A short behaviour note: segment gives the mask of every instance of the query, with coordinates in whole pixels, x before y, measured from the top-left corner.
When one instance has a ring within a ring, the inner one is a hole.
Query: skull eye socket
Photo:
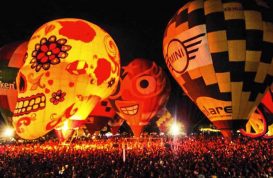
[[[147,95],[153,93],[156,89],[156,81],[154,77],[150,76],[142,76],[138,78],[136,82],[136,88],[138,92],[144,95]]]
[[[84,61],[77,60],[67,65],[66,69],[70,74],[75,75],[79,75],[86,74],[87,71],[86,71],[88,67],[88,64]]]
[[[27,85],[26,79],[24,75],[20,72],[17,78],[17,88],[18,88],[20,93],[24,93],[26,91]]]

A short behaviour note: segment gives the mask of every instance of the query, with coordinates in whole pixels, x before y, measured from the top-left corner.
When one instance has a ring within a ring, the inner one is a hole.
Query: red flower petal
[[[49,59],[52,60],[56,57],[53,53],[53,55],[51,55],[50,54]]]
[[[54,54],[58,54],[60,51],[60,49],[58,48],[54,48],[56,49],[52,49],[52,51]]]
[[[46,53],[42,52],[38,54],[37,59],[41,60],[41,58],[42,58],[46,55],[44,54]]]
[[[51,43],[49,46],[50,51],[51,50],[56,48],[57,46],[57,44],[55,43]]]
[[[40,51],[47,52],[49,50],[47,46],[46,45],[42,45],[40,49],[42,50]]]
[[[45,63],[48,61],[48,57],[46,56],[45,56],[41,58],[40,62]]]

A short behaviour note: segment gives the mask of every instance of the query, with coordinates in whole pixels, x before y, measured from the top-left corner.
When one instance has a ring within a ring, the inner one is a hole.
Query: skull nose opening
[[[19,73],[19,84],[18,82],[19,91],[20,93],[24,93],[26,91],[27,85],[26,87],[27,84],[25,76],[21,73]]]

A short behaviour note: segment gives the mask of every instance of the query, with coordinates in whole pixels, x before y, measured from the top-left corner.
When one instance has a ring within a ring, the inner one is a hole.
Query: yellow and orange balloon
[[[25,139],[34,139],[43,136],[67,119],[82,120],[86,119],[97,103],[106,98],[115,90],[119,79],[120,62],[119,51],[112,37],[105,31],[98,26],[92,23],[82,19],[70,18],[58,19],[46,23],[36,30],[30,39],[28,44],[27,57],[17,76],[18,98],[13,117],[13,125],[18,135]]]
[[[271,85],[273,77],[273,56],[272,52],[273,48],[273,30],[272,17],[268,13],[271,9],[264,7],[253,0],[247,1],[230,1],[212,0],[208,1],[200,0],[191,0],[177,11],[166,27],[163,42],[163,54],[169,71],[184,91],[215,126],[220,129],[225,136],[230,136],[231,130],[236,130],[244,126],[251,112],[259,103],[265,92],[267,87]]]

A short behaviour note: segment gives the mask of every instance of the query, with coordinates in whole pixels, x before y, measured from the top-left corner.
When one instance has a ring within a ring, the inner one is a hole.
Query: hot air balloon
[[[271,10],[258,4],[254,0],[246,1],[240,1],[232,0],[228,1],[214,0],[192,0],[179,9],[174,16],[169,22],[165,30],[163,41],[163,52],[166,64],[170,72],[185,93],[198,107],[217,128],[221,130],[222,134],[226,136],[231,136],[231,130],[236,130],[243,127],[247,121],[249,115],[259,103],[265,92],[267,87],[272,83],[273,69],[273,30]]]
[[[28,139],[34,139],[44,135],[69,118],[73,120],[82,120],[86,119],[97,103],[106,98],[115,90],[119,79],[120,61],[118,48],[110,35],[98,26],[92,23],[82,19],[70,18],[58,19],[46,23],[35,31],[29,41],[26,62],[20,69],[16,79],[18,88],[18,98],[13,117],[13,125],[17,133],[21,138]]]
[[[19,41],[11,43],[5,45],[0,48],[0,113],[4,119],[6,123],[7,124],[11,124],[11,119],[16,103],[17,99],[16,80],[16,76],[18,72],[20,67],[23,65],[27,48],[27,42],[25,41]]]
[[[161,67],[160,67],[153,61],[141,58],[136,58],[130,62],[127,66],[124,66],[120,81],[116,91],[108,98],[119,116],[126,121],[131,128],[134,134],[134,136],[139,137],[142,131],[143,127],[149,123],[149,122],[156,114],[166,103],[168,99],[170,92],[170,83],[166,75]]]
[[[167,133],[169,130],[171,126],[171,125],[174,121],[174,119],[171,114],[166,107],[164,107],[161,112],[157,114],[158,116],[158,120],[157,118],[156,124],[158,127],[160,131],[160,132]]]
[[[96,131],[100,131],[103,127],[107,126],[108,121],[112,119],[113,119],[116,114],[114,109],[112,107],[108,99],[103,99],[105,100],[102,100],[98,103],[96,105],[92,111],[87,118],[82,120],[78,120],[68,119],[54,129],[56,134],[59,139],[60,143],[68,140],[75,134],[75,131],[86,128],[91,135],[95,133]]]
[[[116,135],[118,132],[120,128],[124,122],[124,119],[123,119],[117,115],[115,115],[115,117],[109,120],[108,124],[110,127],[111,133],[114,135]]]
[[[263,136],[266,138],[272,138],[273,136],[273,85],[270,87],[262,99],[260,104],[256,107],[255,111],[251,114],[245,128],[241,129],[240,130],[242,134],[250,137],[255,138]]]
[[[90,114],[86,120],[85,126],[91,135],[96,131],[100,131],[103,127],[107,126],[107,123],[112,119],[113,119],[116,114],[115,110],[113,108],[108,99],[106,99],[97,104],[96,106],[92,112]]]

